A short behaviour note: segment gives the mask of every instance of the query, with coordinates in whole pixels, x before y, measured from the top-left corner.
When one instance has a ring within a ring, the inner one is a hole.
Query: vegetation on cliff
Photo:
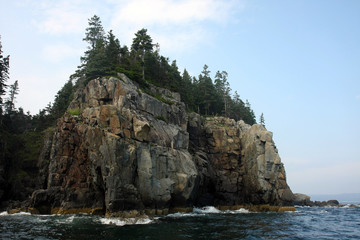
[[[232,118],[236,120],[242,120],[251,125],[256,123],[255,115],[248,101],[244,102],[236,91],[232,97],[230,85],[228,81],[228,75],[226,71],[217,71],[213,80],[211,77],[209,67],[205,64],[201,72],[198,77],[192,77],[185,68],[182,74],[179,71],[176,60],[170,62],[169,58],[165,57],[160,54],[160,44],[154,44],[152,39],[148,34],[146,29],[139,30],[135,35],[130,50],[126,45],[121,46],[119,41],[110,30],[106,36],[99,17],[95,15],[89,21],[89,27],[86,29],[84,41],[88,42],[88,48],[81,60],[81,64],[75,74],[70,78],[85,83],[94,78],[114,75],[118,72],[124,73],[133,80],[137,81],[141,88],[147,89],[151,83],[156,86],[160,86],[176,92],[180,93],[181,99],[186,105],[188,111],[193,111],[203,115],[220,115]]]
[[[81,63],[77,70],[57,93],[53,103],[50,103],[36,115],[25,113],[21,107],[16,107],[16,97],[19,92],[19,84],[17,80],[10,84],[10,57],[3,55],[2,47],[0,42],[0,172],[0,201],[8,199],[15,199],[22,200],[28,195],[36,184],[37,160],[43,141],[44,131],[56,124],[56,120],[65,113],[76,91],[84,86],[92,79],[100,77],[115,76],[119,71],[138,83],[142,92],[150,93],[150,85],[160,86],[179,93],[189,112],[196,112],[203,115],[220,115],[232,118],[236,120],[242,120],[251,125],[256,123],[255,115],[248,101],[242,101],[236,90],[233,95],[228,80],[228,75],[226,71],[217,71],[213,79],[209,67],[205,64],[201,72],[197,77],[191,76],[185,68],[181,74],[178,68],[176,60],[171,61],[160,54],[160,44],[154,44],[146,29],[142,29],[136,32],[130,48],[120,43],[111,30],[106,34],[98,16],[94,15],[89,21],[89,25],[85,32],[84,41],[88,42],[88,47],[81,59]],[[169,105],[172,100],[164,99]]]

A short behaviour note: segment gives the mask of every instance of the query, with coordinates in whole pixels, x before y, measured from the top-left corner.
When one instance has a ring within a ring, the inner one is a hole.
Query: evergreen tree
[[[13,83],[15,84],[10,85],[9,98],[5,103],[6,114],[7,112],[8,114],[14,111],[15,109],[15,100],[16,96],[18,93],[19,89],[18,85],[18,81],[17,80]]]
[[[86,29],[85,38],[82,39],[90,44],[89,48],[89,50],[95,49],[97,43],[99,39],[105,40],[104,39],[106,38],[104,37],[105,33],[100,19],[97,15],[94,15],[92,18],[88,19],[89,23],[89,27],[87,28]]]
[[[184,101],[186,105],[189,110],[195,110],[194,102],[194,98],[195,94],[192,82],[192,79],[190,75],[186,69],[184,69],[182,76],[182,81],[184,85],[184,93],[185,94],[181,95],[182,101]]]
[[[255,113],[254,112],[251,108],[251,106],[248,100],[246,98],[245,108],[246,110],[244,118],[244,121],[249,124],[252,125],[256,123]]]
[[[99,39],[96,44],[94,49],[93,50],[89,52],[87,61],[85,71],[86,80],[88,81],[95,78],[100,77],[107,75],[110,71],[111,70],[111,66],[109,66],[109,62],[105,51],[106,49],[105,43],[103,39]]]
[[[229,116],[230,100],[231,102],[230,92],[231,90],[229,82],[227,81],[228,73],[225,71],[220,72],[218,70],[215,76],[215,86],[218,93],[221,97],[223,102],[223,111],[225,116]]]
[[[259,124],[263,126],[264,128],[265,126],[264,114],[262,112],[259,119]]]
[[[147,34],[147,29],[144,29],[144,28],[135,33],[135,38],[133,38],[133,42],[131,48],[131,49],[135,56],[135,61],[139,56],[141,60],[141,64],[142,74],[143,80],[145,80],[145,56],[147,52],[151,52],[153,49],[152,41],[151,37]]]
[[[93,72],[97,76],[97,72],[102,72],[104,71],[99,71],[95,69],[91,69],[91,67],[95,67],[100,64],[95,63],[93,58],[97,57],[99,60],[100,54],[102,58],[106,55],[104,54],[105,40],[105,34],[99,17],[95,15],[89,19],[89,26],[86,30],[84,39],[82,40],[88,42],[89,46],[87,51],[85,51],[85,56],[81,57],[81,61],[82,63],[74,74],[70,76],[71,79],[84,77],[88,80],[92,78]],[[91,62],[90,65],[90,70],[89,67],[89,62]]]
[[[210,75],[210,70],[208,70],[208,66],[205,64],[202,72],[199,76],[198,84],[197,89],[198,95],[197,95],[200,112],[201,113],[207,115],[216,113],[214,106],[217,100],[217,96],[216,91],[211,78]]]
[[[115,37],[111,30],[110,30],[107,37],[107,42],[105,50],[106,60],[107,60],[107,64],[111,72],[115,72],[116,66],[118,66],[120,62],[120,43],[118,39],[116,38]]]
[[[63,115],[71,102],[74,90],[73,85],[71,80],[70,80],[66,83],[65,83],[61,90],[58,91],[56,96],[55,97],[54,103],[50,111],[51,116],[51,120],[53,121],[57,119]],[[48,107],[47,110],[44,109],[40,114],[41,115],[46,115],[46,111],[48,111],[49,111]]]
[[[1,123],[1,117],[3,113],[3,108],[2,110],[3,104],[3,100],[2,96],[5,95],[7,85],[6,84],[9,78],[9,55],[6,57],[3,56],[2,46],[1,41],[1,35],[0,37],[0,125]]]

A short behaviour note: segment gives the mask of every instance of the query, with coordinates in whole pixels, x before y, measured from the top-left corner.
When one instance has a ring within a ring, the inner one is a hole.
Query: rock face
[[[222,117],[204,118],[194,113],[187,115],[184,104],[180,100],[180,95],[161,88],[151,87],[151,95],[144,92],[123,74],[119,74],[119,78],[103,78],[90,81],[84,89],[78,91],[69,107],[69,112],[78,112],[74,115],[67,113],[58,121],[57,129],[51,137],[47,138],[40,160],[43,170],[40,178],[45,188],[34,192],[31,201],[31,206],[41,213],[62,212],[72,209],[92,209],[91,211],[113,215],[120,211],[150,209],[161,210],[178,207],[191,207],[195,205],[230,205],[247,203],[285,205],[292,201],[293,195],[286,183],[285,172],[272,138],[272,133],[259,125],[251,126]]]
[[[293,195],[286,182],[285,171],[272,138],[272,133],[268,131],[261,125],[257,125],[249,126],[242,121],[236,122],[231,119],[220,117],[207,118],[201,125],[198,115],[194,114],[190,114],[189,119],[189,124],[190,140],[192,144],[191,149],[195,157],[201,181],[199,204],[202,205],[212,204],[219,205],[235,205],[247,203],[256,204],[272,204],[279,205],[291,203]]]
[[[335,207],[340,207],[345,205],[341,204],[340,204],[338,200],[319,201],[312,201],[310,200],[310,196],[303,194],[299,193],[295,193],[294,195],[294,199],[293,201],[294,205],[304,206],[308,206],[315,207],[313,206],[320,207],[330,207],[328,206]]]

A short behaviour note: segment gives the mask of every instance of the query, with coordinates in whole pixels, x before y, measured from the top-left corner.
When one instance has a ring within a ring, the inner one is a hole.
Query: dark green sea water
[[[97,239],[119,239],[123,240],[134,239],[162,239],[166,240],[185,239],[301,239],[360,239],[360,208],[297,208],[297,212],[273,213],[251,213],[245,210],[233,211],[220,211],[212,207],[202,209],[195,209],[193,213],[185,214],[179,213],[157,218],[149,218],[138,221],[131,219],[127,222],[116,219],[108,219],[101,217],[96,217],[80,215],[31,215],[24,213],[11,215],[0,213],[0,239],[86,239],[90,240]]]

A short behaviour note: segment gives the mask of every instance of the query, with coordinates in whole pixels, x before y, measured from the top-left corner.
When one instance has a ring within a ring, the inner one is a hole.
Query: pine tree
[[[103,39],[99,39],[96,44],[94,49],[93,50],[89,52],[88,59],[86,64],[85,73],[87,82],[88,81],[95,78],[100,77],[107,75],[110,71],[111,67],[109,64],[105,50],[106,50],[106,48],[105,43]]]
[[[184,69],[182,76],[182,81],[184,85],[184,95],[181,95],[182,101],[184,101],[188,109],[195,110],[194,102],[194,98],[195,94],[192,82],[192,79],[190,75],[186,69]]]
[[[65,83],[63,87],[58,91],[56,96],[55,97],[54,103],[51,109],[52,110],[49,110],[49,106],[43,111],[45,115],[46,111],[50,111],[52,117],[54,121],[55,120],[63,115],[68,107],[72,98],[72,95],[74,90],[73,85],[71,80],[70,80],[66,83]]]
[[[220,72],[218,70],[215,76],[215,86],[218,93],[222,99],[223,103],[223,111],[225,116],[229,116],[230,100],[231,102],[230,92],[231,90],[229,82],[227,81],[228,73],[225,71]]]
[[[120,62],[120,43],[118,39],[116,38],[115,37],[111,30],[110,30],[107,37],[107,44],[106,42],[105,52],[107,64],[111,72],[114,72],[116,68],[117,64],[118,66]]]
[[[13,83],[15,84],[10,85],[9,98],[5,103],[5,105],[6,113],[8,114],[14,111],[15,109],[15,100],[17,93],[18,95],[19,89],[18,82],[17,80]]]
[[[152,52],[153,48],[152,41],[151,37],[147,34],[147,29],[144,29],[144,28],[135,33],[135,38],[133,38],[133,42],[131,48],[132,51],[135,55],[135,59],[136,61],[139,56],[141,60],[142,76],[144,81],[145,79],[145,58],[146,52]]]
[[[197,85],[197,102],[198,102],[201,113],[206,114],[204,115],[214,114],[216,111],[214,107],[217,100],[217,98],[216,100],[217,94],[214,85],[210,76],[210,70],[208,70],[208,66],[205,64],[202,72],[199,76],[199,81]]]
[[[259,124],[263,126],[264,128],[265,126],[264,114],[262,112],[259,119]]]
[[[106,38],[104,37],[105,33],[100,19],[97,15],[94,15],[92,18],[88,19],[89,23],[89,27],[87,28],[86,29],[85,38],[82,39],[90,44],[89,49],[90,50],[95,48],[98,41],[100,39],[104,40]]]
[[[81,64],[78,68],[74,74],[70,76],[70,79],[86,77],[87,81],[92,78],[92,74],[98,70],[90,69],[89,68],[89,62],[93,61],[93,57],[99,57],[99,55],[104,54],[105,38],[105,34],[99,17],[95,15],[89,19],[89,26],[86,30],[83,40],[89,43],[88,49],[85,53],[85,56],[81,57]],[[97,65],[92,62],[90,64]],[[95,74],[96,77],[99,74]],[[94,66],[90,66],[90,68],[92,67]]]
[[[1,35],[0,38],[0,117],[1,117],[3,113],[3,108],[2,110],[3,104],[3,100],[2,96],[5,95],[7,85],[6,84],[9,78],[9,55],[6,57],[3,56],[2,46],[1,41]],[[1,118],[0,120],[1,122]]]

